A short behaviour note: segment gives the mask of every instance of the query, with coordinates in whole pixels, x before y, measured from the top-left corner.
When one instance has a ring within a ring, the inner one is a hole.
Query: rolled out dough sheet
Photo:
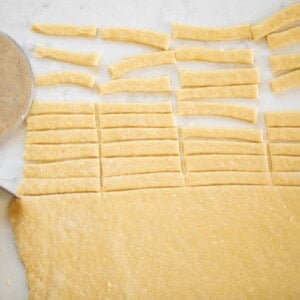
[[[300,292],[299,254],[300,250],[299,203],[299,188],[259,187],[228,187],[180,188],[104,193],[98,197],[95,193],[67,195],[31,196],[13,202],[10,213],[20,256],[26,268],[31,299],[118,299],[122,298],[135,299],[232,299],[236,298],[297,299]]]

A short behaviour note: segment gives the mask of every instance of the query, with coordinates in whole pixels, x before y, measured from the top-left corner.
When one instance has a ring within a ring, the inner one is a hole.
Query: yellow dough
[[[268,128],[267,131],[268,139],[271,141],[300,141],[300,128]]]
[[[115,176],[126,175],[147,173],[166,172],[181,172],[181,164],[179,156],[148,156],[146,157],[126,157],[104,158],[101,159],[103,177]]]
[[[298,156],[271,156],[271,160],[272,170],[275,171],[300,171],[300,157]]]
[[[270,154],[273,155],[287,155],[296,156],[300,156],[300,143],[270,143],[269,146]]]
[[[38,164],[27,164],[24,166],[24,170],[23,174],[24,178],[79,178],[92,177],[99,178],[100,174],[100,166],[99,159],[80,159],[76,160],[71,160],[59,162],[44,163]]]
[[[25,144],[25,154],[24,156],[26,160],[35,161],[52,161],[69,159],[88,158],[94,158],[99,157],[99,148],[98,144],[94,143],[89,144],[86,143],[82,144],[67,144],[49,145],[45,145]]]
[[[169,76],[161,76],[163,77],[149,78],[141,78],[119,79],[110,81],[98,85],[98,88],[100,95],[113,94],[111,93],[125,92],[148,93],[171,93],[171,84]]]
[[[170,39],[169,35],[153,31],[141,29],[125,28],[118,27],[116,28],[103,28],[101,31],[101,38],[109,40],[118,41],[138,43],[147,45],[165,50],[169,49]]]
[[[94,67],[98,66],[100,59],[100,54],[96,53],[84,53],[69,51],[63,49],[59,49],[49,48],[41,46],[37,46],[35,49],[34,53],[36,57],[43,58],[47,58],[55,60],[62,61],[75,64],[87,66]]]
[[[215,154],[213,155],[198,155],[186,156],[185,159],[188,172],[189,171],[238,171],[261,172],[268,172],[268,165],[266,156],[254,155],[229,155]]]
[[[295,188],[233,186],[219,187],[185,188],[103,193],[102,198],[95,193],[40,196],[27,197],[13,202],[10,211],[10,215],[21,259],[25,266],[29,285],[29,299],[183,299],[233,299],[240,298],[261,299],[297,299],[299,294],[299,214],[291,205],[299,208],[299,189]]]
[[[90,37],[96,37],[97,35],[98,27],[96,26],[78,26],[74,25],[54,24],[33,24],[31,28],[35,31],[39,33],[51,35],[66,36],[71,36]]]
[[[27,133],[25,142],[28,144],[63,144],[96,143],[98,142],[97,129],[68,129],[66,130],[50,130],[32,131],[28,131]]]
[[[272,92],[275,93],[283,91],[289,89],[295,88],[300,86],[300,68],[299,70],[293,71],[286,74],[282,75],[270,80],[270,84]]]
[[[124,103],[110,103],[108,102],[104,103],[100,103],[98,106],[98,112],[101,114],[107,114],[128,113],[172,113],[172,107],[171,102],[167,101],[169,102],[147,103],[136,103],[132,102],[132,103],[128,102]]]
[[[285,47],[291,45],[295,43],[300,42],[300,26],[297,26],[281,32],[271,34],[267,36],[267,40],[269,48],[271,49],[275,49]]]
[[[191,71],[181,70],[179,71],[180,83],[181,87],[191,87],[214,86],[242,85],[255,84],[260,83],[260,77],[259,73],[258,68],[246,68],[240,69],[234,68],[236,69],[224,69],[209,71]]]
[[[300,186],[300,172],[273,172],[271,173],[272,177],[272,180],[273,184],[277,185],[290,186]],[[299,190],[298,192],[298,198],[299,196]],[[297,199],[298,201],[300,200],[298,199]]]
[[[223,99],[230,98],[253,99],[259,99],[259,92],[258,85],[256,84],[254,85],[244,85],[224,86],[206,87],[192,88],[178,89],[176,95],[178,101],[188,100],[205,99]]]
[[[144,141],[138,140],[140,141],[131,141],[108,143],[103,143],[101,146],[101,157],[116,157],[137,156],[149,156],[172,155],[179,155],[179,148],[178,141]]]
[[[256,40],[263,37],[284,27],[292,23],[300,20],[300,3],[296,3],[278,12],[272,16],[257,24],[252,26],[251,27],[252,34],[254,39]]]
[[[240,106],[229,104],[214,103],[202,102],[203,103],[195,102],[178,102],[178,115],[207,115],[220,116],[234,118],[239,119],[253,123],[256,123],[257,119],[257,110],[254,108],[244,106]]]
[[[213,41],[231,40],[246,39],[252,39],[252,35],[251,30],[249,24],[244,24],[232,27],[216,28],[201,27],[183,24],[172,23],[173,37],[175,39],[188,39],[192,40]]]
[[[109,66],[109,71],[112,79],[116,79],[129,72],[137,69],[154,66],[160,65],[171,64],[175,64],[176,62],[175,55],[175,51],[160,51],[158,52],[133,56],[129,57],[131,58],[124,59],[119,62],[113,64]]]
[[[197,47],[180,47],[175,50],[176,59],[180,61],[201,61],[216,62],[227,63],[250,64],[254,64],[254,55],[252,49],[236,49],[224,50],[211,48]]]
[[[274,72],[283,71],[287,71],[300,68],[300,54],[288,54],[286,55],[281,55],[271,56],[270,58],[270,62],[271,70]]]
[[[188,185],[192,186],[213,185],[271,185],[271,178],[269,173],[257,172],[233,172],[229,171],[221,172],[215,171],[213,172],[189,172],[187,175],[187,181]]]
[[[39,75],[35,76],[35,84],[38,86],[45,86],[61,84],[65,84],[65,83],[69,84],[80,85],[86,87],[92,88],[94,86],[95,80],[95,76],[86,73],[75,71],[61,71],[57,72],[53,72],[41,75]]]
[[[300,111],[282,111],[280,112],[266,112],[265,115],[266,123],[268,127],[300,127]]]
[[[178,133],[177,128],[172,128],[105,128],[101,130],[101,142],[111,142],[124,141],[145,140],[174,140],[178,139]]]
[[[96,192],[100,191],[100,183],[99,178],[58,178],[49,180],[48,178],[24,178],[21,183],[18,190],[18,195],[43,195],[52,194],[67,193],[90,192]]]
[[[180,128],[182,137],[184,139],[192,139],[196,138],[209,139],[225,139],[240,140],[254,142],[262,142],[263,138],[262,131],[257,129],[230,128],[228,127],[198,127],[185,126]]]
[[[247,154],[266,155],[266,150],[264,144],[256,143],[238,142],[226,141],[204,141],[192,140],[188,140],[183,142],[183,147],[185,155],[198,154]]]
[[[167,172],[165,173],[153,173],[133,175],[126,176],[106,177],[103,178],[103,191],[117,191],[135,189],[151,188],[174,187],[179,187],[185,185],[184,177],[181,172]]]
[[[100,117],[101,119],[100,124],[101,128],[105,128],[136,127],[174,127],[175,123],[174,114],[104,114]]]

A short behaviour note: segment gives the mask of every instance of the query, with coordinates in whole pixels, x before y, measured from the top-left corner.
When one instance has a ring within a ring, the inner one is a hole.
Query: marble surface
[[[27,0],[0,0],[0,30],[9,35],[17,41],[25,51],[30,60],[35,74],[58,70],[81,70],[95,74],[98,83],[109,79],[107,68],[111,63],[119,60],[125,56],[154,51],[151,47],[115,42],[103,41],[99,39],[71,38],[61,38],[37,34],[30,30],[30,24],[35,23],[51,23],[94,24],[100,27],[107,26],[122,26],[144,28],[171,33],[171,23],[175,22],[214,27],[230,26],[246,22],[254,23],[297,1],[289,0],[270,0],[266,1],[256,0],[247,1],[233,0],[154,0],[150,1],[134,0],[105,1],[101,0],[76,0],[72,1],[62,0],[41,0],[37,1]],[[205,43],[194,41],[172,41],[171,47],[182,45],[203,45],[224,48],[253,48],[255,52],[255,63],[260,69],[262,81],[260,88],[260,101],[232,100],[227,102],[240,103],[258,108],[260,113],[258,123],[254,125],[224,118],[202,117],[177,118],[178,125],[191,124],[264,128],[263,111],[300,109],[299,90],[293,90],[274,95],[270,91],[268,80],[274,77],[270,70],[268,59],[270,53],[264,39],[258,42],[244,41]],[[10,198],[0,191],[0,299],[26,299],[27,291],[23,267],[19,261],[17,256],[12,233],[7,215]],[[65,101],[150,101],[171,100],[175,108],[175,96],[147,95],[112,95],[100,97],[97,92],[83,88],[67,86],[36,88],[34,97],[41,100]],[[0,183],[15,191],[22,176],[23,161],[22,157],[25,133],[23,125],[16,133],[0,145]],[[81,51],[99,51],[102,55],[101,65],[96,69],[73,66],[69,64],[34,58],[33,53],[34,47],[38,44],[51,47],[63,48]],[[177,66],[167,66],[150,68],[146,70],[140,70],[130,73],[127,77],[170,75],[174,90],[179,87],[178,80],[177,67],[193,70],[227,68],[232,65],[213,64],[196,62],[190,63],[180,62]],[[271,54],[278,54],[300,52],[299,44],[285,49],[276,50]]]

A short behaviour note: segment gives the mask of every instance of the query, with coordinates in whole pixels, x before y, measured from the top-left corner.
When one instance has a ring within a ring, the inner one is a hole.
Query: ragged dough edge
[[[271,156],[271,160],[272,170],[275,171],[300,171],[300,157],[298,156]]]
[[[236,68],[234,69],[224,69],[208,71],[195,71],[179,70],[180,83],[181,87],[193,87],[216,86],[247,85],[260,83],[260,77],[258,68]]]
[[[267,112],[265,113],[265,117],[266,123],[268,127],[300,127],[300,111],[281,111],[277,112]]]
[[[98,178],[100,177],[100,165],[98,157],[97,159],[84,159],[72,160],[57,162],[34,164],[27,163],[24,167],[23,176],[25,178],[84,178],[88,177],[93,178],[93,177]]]
[[[228,99],[232,98],[251,99],[259,99],[259,93],[258,84],[253,85],[244,85],[224,86],[206,87],[186,88],[177,90],[176,95],[178,101],[190,100],[205,99]]]
[[[269,149],[270,155],[275,155],[300,156],[300,143],[270,143],[269,145]]]
[[[98,142],[97,129],[73,129],[61,130],[51,130],[31,131],[27,131],[26,136],[25,143],[28,144],[65,144],[96,143]]]
[[[25,145],[25,149],[24,158],[29,161],[56,161],[69,159],[88,158],[95,158],[99,157],[99,145],[96,143],[92,143],[90,144],[72,144],[50,145],[28,144]]]
[[[101,115],[100,128],[115,128],[126,127],[130,128],[137,127],[155,127],[159,128],[170,127],[175,127],[175,118],[173,114],[105,114]]]
[[[217,28],[200,27],[191,25],[172,23],[173,39],[186,39],[208,41],[218,41],[227,40],[248,39],[252,39],[252,35],[251,30],[249,24],[244,24],[231,27]]]
[[[300,54],[295,53],[293,54],[280,55],[270,56],[270,64],[272,72],[287,71],[296,69],[300,68]]]
[[[151,103],[141,103],[143,102],[137,103],[133,102],[121,103],[116,103],[118,102],[113,103],[109,102],[103,103],[98,104],[98,112],[101,114],[107,114],[128,113],[172,113],[172,105],[170,101],[166,102],[165,100],[165,102]]]
[[[227,171],[216,171],[212,172],[187,172],[187,184],[190,186],[214,185],[271,185],[271,178],[269,173],[257,172],[243,172],[235,171],[237,172]]]
[[[67,193],[90,192],[100,192],[100,185],[99,178],[53,178],[50,180],[47,178],[26,178],[22,180],[20,185],[18,189],[18,195],[39,195],[54,194]]]
[[[49,48],[42,46],[37,46],[34,51],[34,53],[35,57],[42,58],[47,58],[60,61],[81,65],[92,67],[94,67],[98,66],[101,57],[100,54],[96,53],[91,53],[75,52],[62,49]]]
[[[207,154],[243,154],[262,155],[266,155],[266,149],[265,144],[259,143],[236,142],[228,141],[210,141],[188,140],[184,140],[183,143],[184,155]]]
[[[56,72],[51,72],[46,74],[40,75],[35,76],[35,84],[38,86],[44,86],[60,84],[67,84],[65,83],[71,84],[78,85],[91,88],[94,86],[95,80],[95,76],[86,73],[75,71],[58,71]]]
[[[74,103],[66,102],[50,102],[34,100],[32,104],[30,111],[30,115],[52,114],[95,114],[95,107],[93,103],[79,102]]]
[[[101,130],[101,143],[112,142],[130,141],[139,140],[178,140],[178,132],[176,128],[169,127],[171,128],[109,128],[105,128]]]
[[[101,159],[102,167],[102,173],[103,177],[108,177],[124,175],[130,175],[146,173],[171,172],[181,172],[181,164],[179,156],[154,156],[152,157],[148,156],[146,157],[133,157],[103,158]]]
[[[240,140],[260,143],[263,142],[263,135],[261,130],[255,129],[234,128],[224,127],[198,127],[186,126],[180,128],[182,138],[184,139],[207,138],[212,139],[210,138],[219,139],[227,139]]]
[[[103,180],[103,188],[102,186],[103,191],[118,191],[139,189],[154,188],[182,187],[186,184],[185,183],[183,173],[179,172],[168,172],[164,173],[153,173],[132,175],[124,176],[104,177]]]
[[[276,49],[288,46],[298,42],[300,42],[300,26],[297,26],[281,32],[271,34],[267,36],[267,40],[269,48],[272,49]]]
[[[119,62],[113,64],[109,66],[109,71],[112,79],[116,79],[129,72],[137,69],[154,66],[169,64],[175,64],[176,62],[175,55],[175,51],[160,51],[158,52],[133,56],[129,57],[131,58],[124,59]]]
[[[138,78],[122,79],[118,79],[106,82],[98,85],[98,90],[100,95],[104,95],[109,94],[121,92],[127,92],[150,93],[171,93],[171,82],[169,76],[160,76],[162,77],[148,78]]]
[[[300,141],[300,128],[268,128],[267,131],[267,135],[269,140],[272,141]]]
[[[227,63],[248,64],[254,64],[254,55],[252,49],[236,49],[224,50],[211,48],[197,47],[180,47],[175,50],[176,59],[180,61],[191,61],[195,60],[213,62]]]
[[[153,31],[141,29],[127,28],[117,27],[115,28],[103,28],[101,31],[101,38],[103,39],[117,41],[131,42],[144,44],[165,50],[169,49],[170,39],[169,35]]]
[[[251,26],[252,36],[253,34],[253,39],[256,40],[263,37],[284,27],[296,21],[300,20],[300,4],[296,3],[276,13],[270,17],[255,25]]]
[[[300,172],[272,172],[271,175],[273,184],[277,185],[290,186],[300,186]],[[299,193],[298,194],[299,196]]]
[[[178,141],[166,141],[163,140],[159,141],[127,141],[123,142],[103,143],[101,145],[101,157],[120,157],[141,156],[152,156],[175,155],[179,155],[179,150]]]
[[[185,156],[185,160],[188,171],[236,171],[262,172],[268,172],[268,164],[266,156],[256,155],[229,155],[215,154],[213,155],[199,155]]]
[[[257,119],[257,109],[249,107],[244,106],[240,106],[229,104],[214,103],[202,102],[203,103],[195,102],[178,102],[178,115],[207,115],[220,116],[234,118],[246,121],[253,123],[256,123]]]
[[[76,114],[72,115],[54,114],[48,115],[36,115],[27,117],[26,121],[27,125],[27,130],[40,130],[61,129],[92,129],[96,128],[95,117],[94,115],[80,115]]]

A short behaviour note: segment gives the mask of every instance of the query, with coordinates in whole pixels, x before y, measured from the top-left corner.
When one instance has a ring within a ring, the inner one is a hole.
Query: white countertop
[[[0,30],[9,35],[19,43],[29,57],[35,74],[58,70],[81,70],[95,74],[98,82],[109,80],[108,67],[111,63],[119,60],[125,56],[154,51],[149,47],[124,43],[103,41],[99,39],[73,38],[62,38],[37,34],[30,30],[30,24],[35,23],[64,23],[88,25],[109,26],[137,27],[171,33],[171,23],[176,22],[211,27],[233,26],[242,23],[255,23],[267,17],[281,9],[298,1],[292,0],[270,0],[266,1],[256,0],[247,1],[235,0],[154,0],[150,1],[134,0],[111,1],[97,0],[76,0],[72,1],[62,0],[42,0],[38,1],[28,0],[0,0]],[[273,76],[270,70],[268,60],[270,52],[264,39],[258,42],[250,41],[243,41],[204,43],[193,41],[172,41],[171,47],[182,45],[204,45],[222,48],[253,48],[255,52],[255,65],[259,67],[262,81],[260,88],[260,101],[250,100],[231,100],[227,102],[244,104],[258,108],[260,113],[258,123],[254,125],[224,118],[202,117],[177,118],[177,124],[194,124],[216,126],[231,126],[264,128],[263,111],[300,109],[300,91],[295,89],[275,95],[271,93],[268,82]],[[0,299],[26,299],[27,291],[23,269],[17,257],[13,238],[7,214],[8,210],[9,198],[0,191]],[[40,100],[69,101],[146,101],[172,100],[175,109],[175,96],[147,95],[133,95],[125,94],[100,97],[96,92],[83,88],[67,86],[37,88],[35,92],[35,98]],[[25,131],[23,125],[18,131],[0,146],[0,183],[15,190],[22,177],[23,159],[22,160]],[[96,69],[74,66],[69,64],[34,58],[33,53],[34,48],[37,44],[52,47],[81,51],[99,51],[102,55],[100,67]],[[190,63],[181,62],[176,66],[168,66],[156,67],[133,72],[127,77],[170,75],[174,89],[179,88],[178,81],[177,68],[185,68],[193,70],[225,68],[231,65],[194,62]],[[274,51],[271,54],[299,53],[299,44],[287,48]]]

